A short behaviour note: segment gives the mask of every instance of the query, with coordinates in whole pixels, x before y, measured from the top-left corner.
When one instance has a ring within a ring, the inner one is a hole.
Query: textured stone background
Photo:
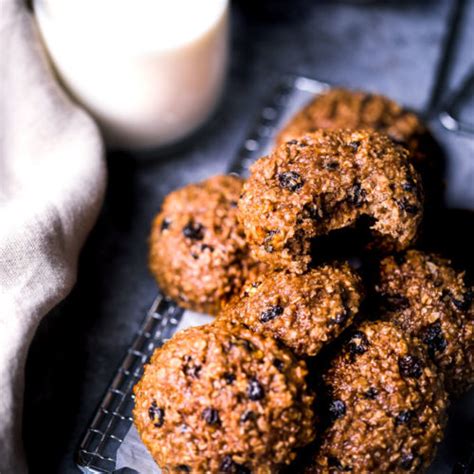
[[[232,3],[232,38],[230,74],[222,104],[211,123],[196,137],[178,150],[159,156],[156,152],[136,156],[117,152],[109,154],[109,187],[103,213],[82,255],[78,283],[70,297],[44,320],[33,342],[27,367],[26,404],[24,426],[27,453],[32,473],[77,472],[73,459],[80,440],[102,396],[155,294],[155,285],[146,268],[147,245],[146,241],[151,219],[166,194],[177,187],[225,171],[269,88],[280,72],[298,73],[339,84],[382,92],[426,114],[437,137],[446,150],[447,208],[458,208],[440,214],[440,224],[432,234],[435,246],[448,246],[455,257],[470,267],[473,262],[466,250],[470,238],[472,244],[472,214],[459,209],[474,209],[474,139],[445,131],[436,120],[437,108],[460,83],[474,62],[474,0],[375,1],[371,2],[241,0]],[[465,441],[465,434],[474,432],[474,411],[471,396],[470,411],[457,405],[450,430],[448,451],[453,455]],[[443,82],[436,83],[446,41],[450,16],[457,5],[463,8],[448,67],[442,67]]]

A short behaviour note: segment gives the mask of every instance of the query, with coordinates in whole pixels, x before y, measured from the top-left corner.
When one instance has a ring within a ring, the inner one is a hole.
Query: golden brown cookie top
[[[451,262],[436,255],[414,250],[402,254],[385,258],[380,264],[379,279],[376,289],[385,318],[400,326],[404,332],[417,338],[445,376],[447,387],[450,392],[460,394],[474,385],[474,289],[464,284],[464,272],[458,272],[451,266]]]
[[[231,332],[227,326],[214,324],[188,329],[178,333],[161,348],[156,350],[141,379],[134,389],[136,400],[133,414],[135,423],[143,441],[161,468],[174,472],[180,469],[189,472],[243,472],[267,473],[275,472],[278,465],[290,463],[295,455],[295,449],[309,443],[314,437],[313,398],[306,384],[307,369],[305,363],[295,359],[289,350],[279,347],[273,339],[264,337],[241,327],[233,327]]]
[[[317,96],[294,116],[290,120],[277,136],[276,143],[279,145],[290,140],[315,131],[319,129],[372,129],[388,135],[393,141],[406,145],[412,153],[415,162],[420,162],[427,158],[424,146],[428,135],[428,131],[418,116],[414,113],[405,109],[394,101],[382,95],[339,88],[334,88]]]
[[[169,194],[165,199],[160,213],[155,217],[150,237],[149,266],[162,290],[182,306],[198,311],[216,314],[222,303],[238,290],[247,276],[249,269],[253,264],[248,257],[248,251],[242,228],[237,219],[237,202],[241,192],[243,181],[235,176],[215,176],[197,184],[190,184]]]
[[[244,186],[239,205],[239,217],[255,258],[277,268],[287,268],[294,272],[303,272],[311,260],[310,254],[312,243],[317,253],[317,242],[314,238],[336,230],[354,225],[359,218],[366,216],[370,219],[373,238],[371,245],[385,249],[404,249],[414,241],[422,216],[422,186],[418,175],[408,160],[408,152],[402,147],[397,146],[387,137],[376,132],[343,130],[333,131],[321,130],[283,144],[269,155],[259,159],[251,168],[251,174]]]
[[[360,277],[346,264],[332,264],[319,266],[302,275],[294,274],[285,271],[260,274],[258,277],[246,283],[238,296],[234,297],[220,317],[246,326],[254,331],[277,339],[299,356],[315,356],[323,346],[333,341],[344,329],[350,325],[358,311],[363,291]]]
[[[403,332],[390,322],[364,322],[348,338],[342,350],[331,362],[329,370],[325,373],[324,378],[328,394],[327,415],[328,426],[322,437],[322,442],[306,472],[334,472],[341,471],[381,473],[390,472],[418,472],[429,465],[434,455],[437,443],[441,440],[446,417],[447,396],[444,390],[442,379],[431,362],[413,341],[404,337]]]

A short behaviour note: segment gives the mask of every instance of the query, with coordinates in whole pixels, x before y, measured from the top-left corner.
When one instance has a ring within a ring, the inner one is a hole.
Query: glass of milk
[[[40,31],[56,72],[65,87],[97,120],[109,145],[128,148],[145,148],[158,147],[178,142],[205,122],[215,108],[224,84],[228,53],[228,0],[35,0],[34,7]]]

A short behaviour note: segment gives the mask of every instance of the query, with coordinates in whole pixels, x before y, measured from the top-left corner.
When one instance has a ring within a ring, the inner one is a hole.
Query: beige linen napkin
[[[0,0],[0,353],[0,474],[27,472],[22,450],[20,429],[22,410],[24,367],[29,345],[41,317],[66,296],[75,282],[78,253],[97,216],[102,201],[105,182],[102,141],[95,125],[89,117],[71,102],[56,83],[46,62],[32,14],[21,0]]]

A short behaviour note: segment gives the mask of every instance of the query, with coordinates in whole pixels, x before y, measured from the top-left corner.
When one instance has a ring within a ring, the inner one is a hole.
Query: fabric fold
[[[21,443],[21,422],[24,382],[24,368],[29,346],[40,320],[68,294],[75,282],[78,256],[81,248],[98,215],[103,199],[106,177],[103,143],[96,125],[88,115],[72,102],[58,84],[47,61],[33,15],[24,2],[17,0],[0,0],[0,293],[0,473],[21,473],[27,470]]]

